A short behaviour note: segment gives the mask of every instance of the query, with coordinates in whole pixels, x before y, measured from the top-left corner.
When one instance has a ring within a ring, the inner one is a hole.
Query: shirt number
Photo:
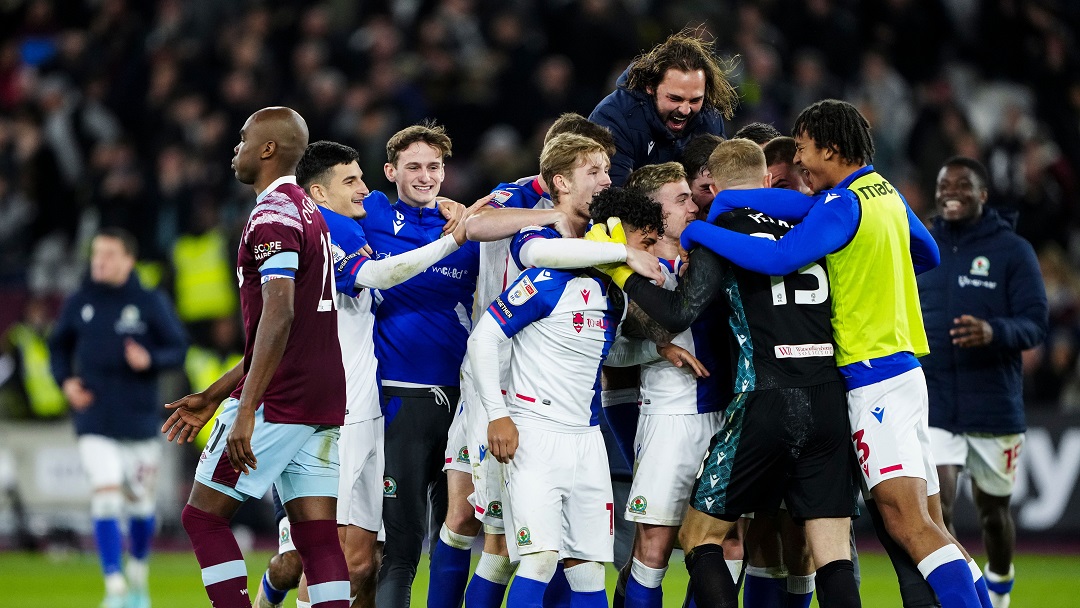
[[[336,285],[334,279],[330,275],[332,271],[332,254],[329,239],[327,233],[320,233],[320,241],[323,251],[323,284],[317,309],[318,312],[325,312],[335,310]],[[327,294],[329,290],[329,298],[325,297]]]

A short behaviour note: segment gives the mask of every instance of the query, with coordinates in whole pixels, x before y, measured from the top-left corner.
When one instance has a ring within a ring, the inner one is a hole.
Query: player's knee
[[[521,556],[521,560],[517,572],[517,576],[527,578],[545,583],[549,582],[553,577],[558,566],[559,558],[557,553],[552,551],[541,551],[543,552],[534,553]]]
[[[372,584],[377,576],[379,568],[379,564],[377,558],[373,555],[367,555],[348,560],[348,567],[350,582],[354,592],[358,589],[365,588]]]
[[[603,564],[596,562],[585,562],[565,569],[565,574],[568,583],[572,591],[582,593],[601,591],[605,591],[605,570]]]
[[[686,551],[687,551],[701,544],[701,536],[687,526],[683,526],[678,533],[678,539],[681,547]]]
[[[652,541],[642,541],[635,546],[634,553],[634,557],[643,564],[651,568],[662,568],[666,567],[670,553],[670,548],[664,546],[664,543]]]
[[[980,510],[979,515],[980,526],[984,532],[993,535],[1000,535],[1004,533],[1007,527],[1009,514],[1008,508],[998,508],[994,508],[984,509]]]
[[[466,501],[463,507],[456,503],[448,510],[445,522],[446,527],[452,532],[459,535],[475,537],[481,531],[482,523],[474,515],[473,507]]]
[[[151,493],[147,492],[139,496],[133,497],[129,497],[126,507],[129,516],[137,518],[147,518],[153,516],[155,512],[156,504],[154,497]]]
[[[91,514],[94,519],[119,519],[123,513],[124,499],[123,495],[119,488],[112,488],[95,491],[91,498]]]
[[[302,573],[302,561],[297,551],[293,550],[272,557],[268,569],[268,574],[271,584],[278,589],[293,589],[298,586]]]

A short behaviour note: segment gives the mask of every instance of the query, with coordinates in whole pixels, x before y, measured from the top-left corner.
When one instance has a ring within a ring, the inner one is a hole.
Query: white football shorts
[[[848,391],[847,395],[849,420],[852,431],[852,440],[867,489],[871,489],[883,481],[898,477],[914,477],[926,480],[928,496],[939,493],[939,483],[934,460],[930,447],[928,419],[928,396],[923,369],[919,367],[880,382]]]
[[[382,523],[385,423],[384,417],[380,417],[342,426],[338,446],[340,464],[337,506],[337,524],[342,525],[352,525],[377,533]]]
[[[723,427],[723,412],[700,414],[640,414],[634,445],[635,460],[633,481],[625,509],[625,519],[635,522],[668,526],[680,526],[685,515],[690,496],[702,458],[708,448],[713,435]]]
[[[92,434],[88,434],[78,437],[78,448],[83,466],[92,489],[97,490],[102,488],[119,487],[130,502],[153,501],[160,466],[162,450],[162,440],[158,437],[138,440],[118,439]]]
[[[469,442],[467,438],[467,417],[464,411],[465,405],[465,392],[463,391],[449,429],[447,443],[444,454],[444,462],[443,471],[454,470],[468,474],[472,473],[470,458]]]
[[[503,468],[507,479],[507,493],[510,506],[506,542],[516,544],[518,553],[523,555],[545,551],[555,551],[562,557],[605,563],[613,561],[614,508],[606,448],[598,426],[585,433],[568,433],[519,426],[519,444],[514,459]]]
[[[954,434],[943,429],[931,427],[929,431],[932,452],[935,462],[939,465],[954,465],[966,468],[969,474],[980,489],[987,494],[1000,497],[1009,496],[1013,493],[1020,454],[1025,438],[1024,434],[995,435],[980,433]]]

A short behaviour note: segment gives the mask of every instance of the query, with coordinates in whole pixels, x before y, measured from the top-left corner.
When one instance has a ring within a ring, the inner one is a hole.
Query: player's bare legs
[[[979,606],[971,603],[971,598],[968,594],[974,591],[974,581],[969,589],[959,572],[955,573],[956,581],[963,586],[954,589],[952,585],[936,584],[930,574],[961,558],[966,563],[971,561],[970,557],[947,531],[941,513],[940,494],[926,497],[926,480],[913,477],[894,477],[880,482],[871,489],[871,494],[879,510],[887,532],[909,555],[936,592],[943,608]]]
[[[339,540],[343,550],[349,570],[351,594],[355,599],[353,606],[364,608],[373,608],[378,574],[381,564],[382,547],[377,538],[377,532],[366,530],[357,526],[347,525],[338,527]]]
[[[988,587],[995,586],[990,591],[990,596],[995,608],[1008,608],[1010,594],[1014,573],[1012,562],[1015,546],[1015,526],[1009,506],[1011,495],[995,496],[985,492],[972,480],[972,491],[987,554],[986,578]]]
[[[447,468],[448,508],[445,521],[439,532],[439,539],[431,553],[431,578],[428,597],[428,608],[456,608],[462,604],[469,576],[472,546],[481,528],[481,523],[473,514],[474,509],[467,497],[473,490],[471,475],[458,470]]]
[[[717,608],[738,608],[738,598],[734,580],[729,576],[721,575],[728,571],[721,544],[729,531],[735,526],[735,522],[730,522],[715,518],[690,506],[678,535],[682,547],[686,550],[686,564],[690,577],[690,585],[696,605]]]
[[[742,575],[745,554],[744,541],[748,524],[750,520],[747,518],[740,518],[728,532],[721,544],[724,551],[725,559],[726,563],[737,588],[740,586],[740,576]]]
[[[257,593],[252,605],[256,608],[275,608],[280,606],[284,600],[284,595],[288,590],[297,588],[301,583],[303,571],[303,564],[297,551],[295,549],[273,555],[270,560],[263,581],[259,584]],[[280,594],[282,601],[276,603],[270,597],[270,593]],[[272,588],[269,592],[266,587],[267,582]]]
[[[851,518],[820,518],[806,521],[805,526],[807,542],[810,548],[813,561],[817,566],[816,583],[819,605],[833,607],[841,606],[855,608],[862,605],[855,580],[849,540],[851,527]]]
[[[911,477],[897,477],[880,482],[872,489],[871,493],[883,517],[888,533],[907,551],[914,561],[918,563],[934,552],[951,542],[950,538],[930,518],[925,480]]]
[[[771,600],[775,604],[785,604],[791,594],[803,596],[808,603],[814,588],[814,565],[807,542],[805,528],[794,523],[786,509],[781,509],[775,518],[758,513],[749,522],[745,539],[747,565],[744,586],[744,604],[752,605]]]

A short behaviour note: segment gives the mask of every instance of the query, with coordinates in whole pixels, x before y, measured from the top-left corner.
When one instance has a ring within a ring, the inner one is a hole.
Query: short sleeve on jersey
[[[274,279],[283,278],[295,279],[296,271],[299,265],[299,257],[297,253],[292,251],[285,251],[274,254],[268,258],[260,265],[259,270],[262,284]]]
[[[510,253],[514,261],[520,269],[529,267],[521,262],[520,255],[521,249],[524,244],[534,239],[556,239],[562,237],[554,228],[543,226],[530,226],[524,228],[515,235],[512,240],[510,246]]]
[[[551,271],[535,269],[523,273],[501,294],[488,306],[487,313],[495,319],[504,333],[508,338],[513,336],[531,323],[550,314],[559,300],[561,290],[541,291],[533,281],[537,278]]]

